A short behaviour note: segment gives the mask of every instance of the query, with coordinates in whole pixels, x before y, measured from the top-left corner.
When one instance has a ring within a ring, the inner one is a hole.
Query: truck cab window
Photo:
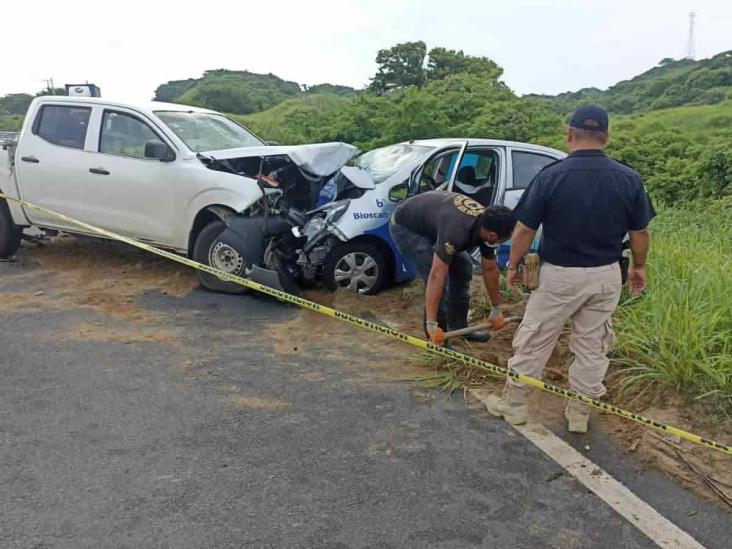
[[[137,118],[123,113],[111,111],[104,111],[100,135],[99,152],[138,158],[145,158],[145,146],[147,142],[160,140],[156,133],[146,124]]]
[[[59,105],[44,105],[39,111],[33,126],[33,133],[51,143],[61,146],[83,150],[91,111],[90,108]]]

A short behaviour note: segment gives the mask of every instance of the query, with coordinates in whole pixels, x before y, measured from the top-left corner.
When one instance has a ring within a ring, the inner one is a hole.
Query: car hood
[[[199,154],[210,157],[216,160],[227,160],[241,158],[281,156],[285,155],[295,164],[306,172],[319,177],[326,176],[334,173],[359,152],[358,148],[349,144],[338,142],[329,143],[287,146],[267,146],[208,151]]]

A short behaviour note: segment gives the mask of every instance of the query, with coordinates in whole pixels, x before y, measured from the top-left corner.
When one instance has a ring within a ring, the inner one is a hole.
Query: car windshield
[[[371,176],[375,184],[381,183],[402,169],[410,165],[414,164],[434,149],[431,147],[414,145],[410,144],[398,144],[373,150],[359,156],[352,161],[352,165],[367,171]]]
[[[154,113],[194,152],[230,149],[245,147],[258,147],[266,144],[243,127],[222,115],[213,113],[173,111],[158,111]]]

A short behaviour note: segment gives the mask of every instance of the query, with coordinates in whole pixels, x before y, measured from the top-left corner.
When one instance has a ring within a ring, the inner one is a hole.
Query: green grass
[[[726,200],[712,204],[708,202],[686,210],[663,209],[651,225],[652,239],[648,270],[649,284],[647,292],[641,298],[625,300],[619,310],[616,331],[618,335],[617,353],[628,374],[624,385],[645,388],[673,386],[681,393],[706,402],[721,411],[732,412],[732,201]]]
[[[19,131],[22,125],[23,120],[24,116],[22,115],[0,114],[0,131]]]
[[[676,130],[683,131],[686,136],[703,143],[709,135],[732,128],[732,100],[729,99],[719,104],[698,106],[688,106],[652,111],[637,116],[619,117],[611,123],[611,131],[629,129],[645,134],[661,130]]]

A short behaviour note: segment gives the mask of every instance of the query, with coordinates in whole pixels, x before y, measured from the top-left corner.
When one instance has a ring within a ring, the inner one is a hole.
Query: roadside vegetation
[[[652,226],[652,255],[649,262],[649,284],[647,292],[641,298],[625,300],[619,311],[616,326],[618,340],[615,350],[618,361],[626,367],[627,375],[625,383],[641,390],[650,390],[660,386],[671,386],[686,394],[708,403],[712,409],[728,413],[732,412],[732,274],[732,198],[699,202],[676,208],[663,208]]]
[[[428,49],[423,42],[407,42],[377,52],[377,71],[364,91],[330,84],[307,87],[269,75],[223,70],[206,71],[203,77],[167,82],[156,89],[155,99],[208,107],[227,112],[264,138],[286,144],[334,141],[350,142],[366,150],[404,140],[435,137],[484,137],[534,142],[562,149],[566,116],[579,104],[592,101],[608,106],[612,116],[610,154],[640,171],[660,213],[652,225],[652,251],[649,260],[650,289],[642,298],[624,301],[618,313],[616,360],[626,368],[626,384],[647,391],[670,386],[719,410],[732,410],[732,291],[732,220],[732,51],[699,61],[665,59],[648,71],[605,90],[587,89],[555,96],[517,96],[502,80],[503,69],[490,59],[441,48]],[[0,130],[19,130],[32,94],[13,94],[0,98]],[[447,384],[458,379],[452,371]]]

